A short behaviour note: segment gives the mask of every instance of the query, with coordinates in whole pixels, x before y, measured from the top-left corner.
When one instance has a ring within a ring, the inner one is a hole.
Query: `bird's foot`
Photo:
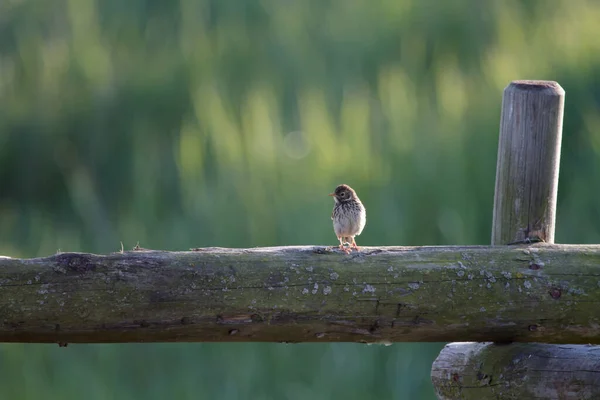
[[[345,246],[345,243],[341,243],[338,247],[345,253],[349,255],[352,250],[350,248]]]
[[[340,250],[342,250],[345,254],[349,254],[351,251],[351,249],[347,247],[343,244],[341,244],[338,246]]]

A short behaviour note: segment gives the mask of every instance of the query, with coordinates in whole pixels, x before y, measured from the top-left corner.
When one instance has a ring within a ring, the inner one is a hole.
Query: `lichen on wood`
[[[508,345],[489,343],[450,343],[443,349],[433,365],[432,378],[437,396],[441,400],[532,399],[591,400],[600,398],[600,352],[596,346],[582,345],[556,345],[533,343],[513,343]]]
[[[77,253],[64,253],[44,258],[24,259],[0,258],[0,307],[3,323],[0,327],[0,342],[125,342],[226,341],[321,342],[531,341],[551,343],[600,343],[598,306],[600,299],[600,246],[535,244],[520,246],[418,247],[367,247],[349,256],[327,247],[307,246],[243,249],[206,248],[188,252],[138,251],[100,255]]]

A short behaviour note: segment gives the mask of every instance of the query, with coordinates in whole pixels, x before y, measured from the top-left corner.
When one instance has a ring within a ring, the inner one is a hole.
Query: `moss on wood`
[[[597,306],[600,299],[600,246],[538,244],[529,246],[491,247],[398,247],[364,248],[361,252],[348,255],[323,247],[293,247],[242,249],[207,248],[188,252],[138,251],[103,255],[64,253],[45,258],[23,259],[0,258],[0,307],[3,323],[0,327],[0,341],[33,342],[232,341],[340,342],[449,341],[529,341],[555,343],[599,343]]]
[[[444,348],[434,363],[432,370],[432,379],[438,398],[442,400],[535,399],[591,400],[600,398],[600,353],[596,346],[580,345],[559,345],[532,343],[514,343],[507,345],[488,343],[451,343]]]

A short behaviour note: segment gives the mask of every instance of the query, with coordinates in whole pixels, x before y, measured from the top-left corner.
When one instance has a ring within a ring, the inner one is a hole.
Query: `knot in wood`
[[[555,288],[557,287],[553,288],[549,291],[550,296],[554,299],[559,299],[561,296],[562,292],[560,288]]]

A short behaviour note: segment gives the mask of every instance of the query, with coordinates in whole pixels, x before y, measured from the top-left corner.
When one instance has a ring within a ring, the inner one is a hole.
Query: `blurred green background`
[[[5,0],[0,3],[0,254],[16,257],[45,256],[60,251],[111,252],[139,244],[146,248],[176,250],[208,246],[241,247],[303,244],[336,245],[330,218],[332,200],[326,195],[340,182],[355,187],[368,210],[368,222],[358,245],[489,244],[500,109],[503,88],[513,79],[556,79],[567,92],[557,220],[557,243],[600,243],[600,204],[598,200],[600,167],[600,3],[593,0],[488,1],[378,0],[129,0]],[[430,365],[443,344],[395,344],[389,347],[354,344],[155,344],[50,346],[13,344],[0,346],[0,399],[302,399],[435,399],[429,379]]]

